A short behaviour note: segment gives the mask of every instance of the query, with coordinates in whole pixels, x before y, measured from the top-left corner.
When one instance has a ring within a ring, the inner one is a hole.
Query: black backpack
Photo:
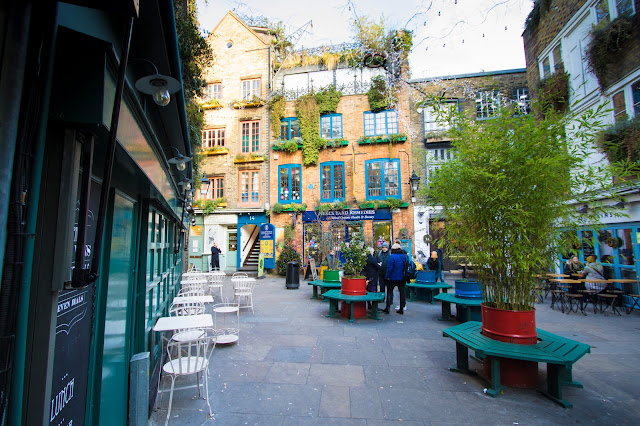
[[[404,277],[406,282],[411,282],[409,281],[416,278],[417,271],[416,266],[413,260],[411,260],[408,255],[407,257],[405,267]]]

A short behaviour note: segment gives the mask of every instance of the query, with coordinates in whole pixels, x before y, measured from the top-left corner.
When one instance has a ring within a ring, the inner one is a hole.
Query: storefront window
[[[392,222],[388,221],[377,221],[379,222],[374,222],[373,226],[374,234],[374,239],[376,247],[376,250],[380,249],[383,242],[384,241],[391,243],[391,236]]]
[[[635,263],[634,255],[633,250],[633,230],[628,228],[626,229],[617,229],[617,242],[621,243],[619,249],[618,247],[619,263],[622,265],[634,265]]]
[[[322,260],[321,247],[321,239],[320,224],[316,223],[306,224],[304,227],[304,258],[305,256],[304,262],[305,266],[309,258],[314,258],[316,265],[320,265]]]

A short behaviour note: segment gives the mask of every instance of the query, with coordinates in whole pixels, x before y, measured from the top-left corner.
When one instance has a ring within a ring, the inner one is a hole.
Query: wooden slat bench
[[[372,306],[370,316],[371,319],[380,320],[378,316],[378,303],[384,301],[385,293],[379,292],[367,292],[366,295],[358,295],[360,296],[342,294],[340,289],[332,289],[334,290],[329,290],[323,293],[323,297],[329,300],[330,304],[330,309],[329,314],[325,317],[335,317],[338,309],[338,301],[343,301],[350,306],[350,311],[349,322],[354,322],[354,302],[371,302]]]
[[[409,294],[409,301],[420,300],[424,300],[430,303],[433,303],[434,294],[440,290],[447,294],[447,290],[453,288],[453,286],[442,282],[424,283],[411,282],[406,284],[406,288]],[[426,290],[426,294],[423,298],[419,294],[420,290]]]
[[[330,289],[341,289],[341,282],[328,282],[321,280],[315,280],[308,282],[308,286],[309,285],[313,286],[313,295],[310,299],[321,299],[318,295],[318,288],[320,288],[320,292],[321,296],[325,292]]]
[[[434,297],[434,300],[437,300],[441,302],[442,316],[438,319],[442,321],[447,321],[451,320],[451,305],[452,303],[457,305],[456,309],[465,313],[457,317],[463,318],[465,322],[470,321],[473,308],[479,309],[483,299],[474,299],[457,297],[455,294],[443,293]]]
[[[547,391],[539,390],[542,394],[565,408],[572,407],[571,403],[562,398],[562,385],[583,388],[582,384],[572,380],[572,367],[581,357],[590,352],[590,346],[537,328],[538,343],[534,345],[524,345],[502,342],[491,339],[481,334],[481,322],[470,321],[444,330],[443,335],[456,341],[456,355],[457,365],[449,370],[470,374],[477,374],[468,368],[468,349],[474,350],[478,358],[484,359],[490,355],[491,369],[490,387],[486,392],[493,397],[497,396],[503,388],[500,382],[500,360],[504,358],[547,363]]]

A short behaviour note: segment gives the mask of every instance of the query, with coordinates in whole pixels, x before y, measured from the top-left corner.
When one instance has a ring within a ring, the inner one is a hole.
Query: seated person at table
[[[584,267],[583,263],[579,260],[578,256],[572,256],[564,265],[563,269],[563,273],[568,275],[577,274],[584,269]]]
[[[602,280],[606,279],[603,276],[604,270],[603,265],[598,262],[596,256],[590,255],[592,256],[587,257],[587,264],[585,268],[580,272],[581,275],[586,276],[586,279],[598,279]],[[593,283],[585,283],[586,290],[596,290],[601,287]]]

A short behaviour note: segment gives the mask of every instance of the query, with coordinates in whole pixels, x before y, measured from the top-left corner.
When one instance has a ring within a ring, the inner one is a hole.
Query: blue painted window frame
[[[369,160],[365,161],[365,171],[366,193],[366,200],[384,200],[388,198],[402,199],[402,192],[400,159],[394,159],[384,158],[382,159]],[[370,165],[376,163],[381,163],[381,196],[374,196],[370,195],[370,186],[369,165]],[[386,195],[387,189],[385,184],[386,178],[385,164],[392,163],[396,164],[397,170],[398,195]]]
[[[320,163],[320,187],[321,201],[324,202],[345,201],[345,171],[344,162],[337,162],[333,161],[331,162],[326,162]],[[326,165],[331,167],[331,196],[327,198],[324,195],[324,188],[323,169]],[[335,197],[335,170],[336,166],[342,166],[342,197]]]
[[[287,164],[278,166],[278,202],[285,203],[293,203],[302,204],[302,179],[301,174],[302,168],[300,164]],[[289,188],[292,188],[292,170],[298,168],[298,176],[300,177],[299,186],[299,195],[298,199],[292,199],[293,191]],[[281,182],[281,176],[282,172],[287,173],[287,180],[288,184],[287,188],[282,187]],[[287,190],[287,198],[282,197],[282,194],[285,189]]]
[[[397,110],[391,109],[377,112],[367,111],[363,112],[363,120],[364,132],[365,136],[376,136],[383,135],[394,134],[398,133],[398,121]],[[378,119],[380,115],[384,115],[384,129],[380,128],[383,126],[378,126]],[[369,118],[373,120],[373,132],[367,128],[367,119]],[[395,128],[390,128],[390,120],[391,122],[395,121]],[[396,117],[389,117],[392,112]]]
[[[281,133],[280,140],[290,140],[296,137],[300,137],[300,133],[299,122],[297,117],[290,117],[281,119]],[[286,133],[282,131],[284,126],[288,127],[287,128]],[[297,125],[297,131],[294,125],[294,121]]]
[[[335,114],[326,114],[320,116],[320,132],[321,136],[325,139],[335,139],[343,137],[343,125],[342,114],[333,113]],[[323,132],[323,122],[327,121],[329,122],[330,136],[326,138]],[[336,117],[340,119],[340,128],[339,135],[334,134],[334,121],[336,121]]]

